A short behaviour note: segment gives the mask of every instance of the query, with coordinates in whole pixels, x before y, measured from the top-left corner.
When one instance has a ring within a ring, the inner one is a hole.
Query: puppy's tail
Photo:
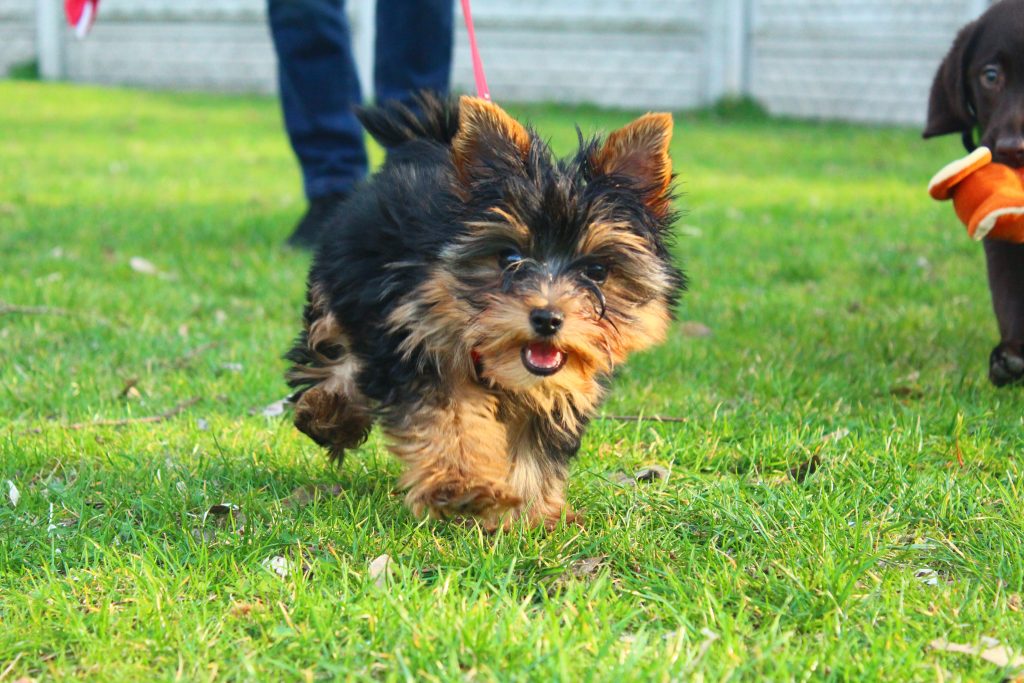
[[[432,140],[447,146],[458,131],[458,101],[450,98],[442,98],[429,91],[422,91],[415,96],[410,107],[398,101],[390,101],[376,106],[359,108],[356,113],[360,121],[373,138],[385,148],[390,149],[409,141],[420,139]]]

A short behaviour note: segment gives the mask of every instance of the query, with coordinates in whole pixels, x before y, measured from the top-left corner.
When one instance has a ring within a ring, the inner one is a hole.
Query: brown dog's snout
[[[552,336],[558,332],[564,321],[564,315],[562,312],[550,307],[544,308],[536,308],[532,310],[529,317],[531,325],[536,333],[542,336]]]
[[[999,137],[996,142],[994,153],[995,160],[1010,166],[1017,167],[1024,166],[1024,136],[1018,135],[1005,135]]]

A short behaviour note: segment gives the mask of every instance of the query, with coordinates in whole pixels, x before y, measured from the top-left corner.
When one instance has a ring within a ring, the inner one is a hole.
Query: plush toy
[[[986,147],[980,147],[969,155],[949,164],[933,177],[929,185],[929,193],[935,200],[946,200],[952,198],[957,215],[966,226],[971,237],[979,241],[986,237],[1018,243],[1024,243],[1024,169],[1014,169],[1002,164],[992,163],[992,152]]]

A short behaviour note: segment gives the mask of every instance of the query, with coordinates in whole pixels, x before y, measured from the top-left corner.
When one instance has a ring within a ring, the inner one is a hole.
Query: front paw
[[[546,531],[553,531],[563,524],[563,518],[565,527],[574,527],[580,530],[584,530],[586,528],[584,524],[584,515],[579,511],[566,507],[563,513],[558,513],[544,516],[541,520]]]
[[[1024,380],[1024,357],[1019,349],[1015,349],[1010,344],[1002,343],[994,348],[990,356],[989,379],[995,386],[1000,387],[1018,383]]]
[[[415,515],[420,516],[428,515],[436,519],[475,518],[486,528],[500,525],[502,517],[508,516],[522,505],[522,500],[499,485],[484,483],[473,483],[456,481],[445,483],[417,492],[408,499],[409,506]]]

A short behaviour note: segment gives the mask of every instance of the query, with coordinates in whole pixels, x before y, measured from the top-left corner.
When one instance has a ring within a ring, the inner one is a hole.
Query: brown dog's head
[[[440,228],[451,235],[416,292],[390,314],[390,326],[405,336],[401,350],[409,354],[420,348],[442,368],[474,368],[480,382],[518,397],[540,412],[562,417],[591,411],[602,390],[602,379],[634,352],[662,341],[683,280],[668,251],[672,220],[672,167],[668,151],[673,125],[669,114],[647,114],[611,134],[603,141],[582,139],[575,155],[559,160],[538,136],[488,100],[465,97],[459,103],[459,129],[451,142],[451,196],[459,198],[462,225],[454,229],[446,224]]]
[[[977,20],[962,29],[939,68],[932,86],[924,138],[953,133],[962,133],[967,148],[974,149],[974,130],[977,126],[981,132],[980,143],[993,151],[994,161],[1016,167],[1024,166],[1024,0],[1003,0],[993,6]]]

